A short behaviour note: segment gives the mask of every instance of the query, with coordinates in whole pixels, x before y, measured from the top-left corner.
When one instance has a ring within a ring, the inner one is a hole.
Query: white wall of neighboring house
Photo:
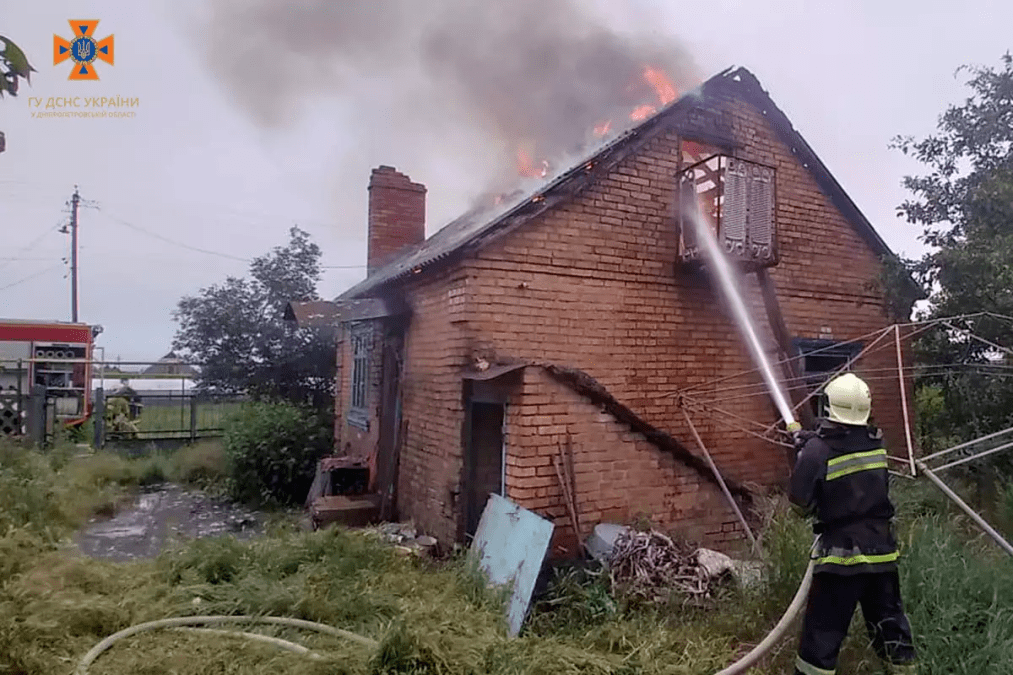
[[[100,379],[96,377],[92,381],[93,390],[102,387],[107,394],[119,389],[123,384],[125,379],[128,386],[143,395],[147,392],[159,393],[163,394],[189,392],[196,386],[193,380],[180,378],[147,378],[141,377],[127,378],[104,378]]]

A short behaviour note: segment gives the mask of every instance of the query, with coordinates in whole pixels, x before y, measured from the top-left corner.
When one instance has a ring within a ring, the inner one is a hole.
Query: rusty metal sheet
[[[462,376],[463,379],[481,381],[495,379],[518,370],[526,367],[529,364],[523,363],[506,364],[502,365],[492,366],[483,371],[474,370],[466,371]]]
[[[364,457],[352,456],[330,456],[320,459],[320,471],[328,471],[352,468],[367,468],[368,464]]]
[[[527,612],[536,581],[549,546],[554,528],[553,523],[497,494],[491,494],[481,517],[469,554],[487,576],[490,584],[497,586],[513,584],[511,596],[507,606],[507,618],[509,633],[512,637],[518,634]]]
[[[309,301],[307,302],[289,302],[285,310],[284,319],[291,321],[295,321],[299,327],[320,326],[335,326],[338,307],[335,303],[327,301]]]

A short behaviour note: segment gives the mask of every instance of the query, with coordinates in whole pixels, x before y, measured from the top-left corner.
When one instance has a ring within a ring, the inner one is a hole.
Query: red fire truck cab
[[[86,324],[22,320],[0,319],[0,390],[17,391],[23,395],[29,394],[34,386],[44,387],[47,398],[53,401],[57,418],[68,425],[81,424],[91,414],[91,382],[94,338],[101,332],[101,327]]]

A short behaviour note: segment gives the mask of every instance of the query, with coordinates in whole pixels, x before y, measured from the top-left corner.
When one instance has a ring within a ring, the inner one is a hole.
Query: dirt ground
[[[154,488],[139,495],[133,504],[121,509],[114,517],[107,519],[94,518],[75,538],[79,550],[89,557],[117,561],[123,561],[157,557],[171,542],[230,533],[243,540],[263,533],[263,516],[256,512],[196,490],[170,484]]]

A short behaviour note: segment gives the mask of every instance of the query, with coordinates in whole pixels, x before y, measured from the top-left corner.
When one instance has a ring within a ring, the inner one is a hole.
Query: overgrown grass
[[[94,675],[173,672],[178,674],[395,673],[492,674],[711,675],[745,652],[773,626],[797,589],[812,539],[809,527],[774,499],[767,506],[763,542],[766,557],[762,585],[754,589],[727,588],[704,606],[635,604],[611,598],[605,579],[593,569],[562,568],[533,609],[519,639],[506,638],[501,598],[487,592],[462,558],[438,564],[404,557],[366,535],[334,529],[311,533],[281,527],[264,539],[243,543],[229,537],[193,541],[152,561],[120,564],[92,561],[58,548],[59,541],[90,509],[157,474],[213,479],[224,467],[214,448],[192,448],[172,456],[133,460],[104,455],[82,458],[65,451],[44,455],[0,446],[0,672],[26,675],[71,673],[81,655],[109,634],[142,621],[190,614],[271,614],[319,621],[375,638],[381,645],[374,653],[347,641],[284,629],[269,632],[330,655],[320,663],[243,640],[166,631],[143,634],[118,643],[89,671]],[[904,483],[894,490],[899,509],[903,591],[926,675],[1010,672],[1013,662],[1013,591],[1011,562],[972,529],[929,485]],[[838,672],[859,675],[880,672],[857,612]],[[752,675],[789,672],[797,641],[798,625]]]
[[[145,406],[137,421],[138,428],[143,432],[179,432],[181,436],[188,436],[191,423],[191,405],[188,398],[182,398],[175,401]],[[197,403],[196,424],[198,430],[222,429],[227,418],[240,410],[243,404],[235,401],[216,401]]]

